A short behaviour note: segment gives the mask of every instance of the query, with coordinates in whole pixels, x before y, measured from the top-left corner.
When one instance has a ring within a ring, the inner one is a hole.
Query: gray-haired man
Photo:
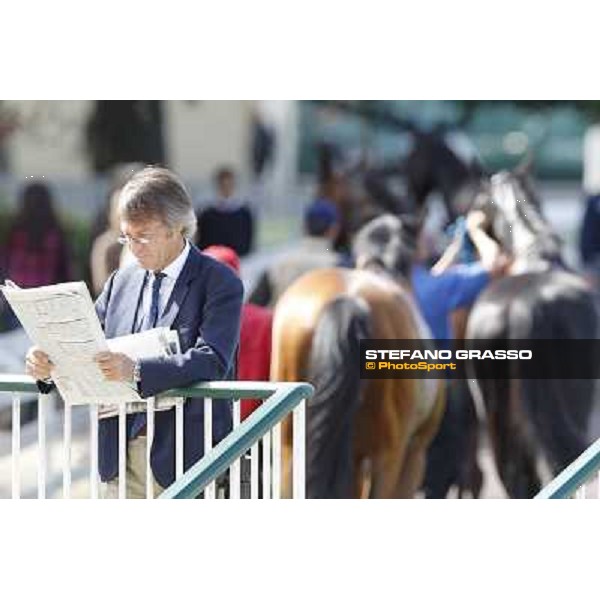
[[[108,339],[156,327],[170,327],[179,333],[181,353],[175,356],[141,360],[136,363],[124,354],[105,352],[95,357],[107,380],[132,382],[143,397],[152,396],[172,388],[190,385],[199,381],[223,379],[232,376],[238,342],[243,289],[241,282],[231,269],[200,253],[189,241],[195,232],[196,220],[189,195],[176,175],[167,169],[150,167],[136,173],[122,189],[119,200],[119,213],[123,242],[128,245],[137,262],[112,274],[96,303],[96,310]],[[175,415],[173,409],[156,413],[151,462],[156,492],[171,484],[175,478]],[[145,486],[145,414],[134,414],[127,418],[128,458],[127,469],[128,497],[143,497]],[[118,417],[101,419],[99,431],[99,470],[102,481],[106,482],[105,495],[114,496],[118,482]],[[202,399],[187,399],[184,408],[184,469],[188,468],[202,456],[204,448],[204,412]],[[32,347],[27,356],[27,372],[41,381],[51,376],[52,366],[46,354]],[[215,407],[213,424],[215,440],[223,437],[231,426],[230,406],[220,403]]]

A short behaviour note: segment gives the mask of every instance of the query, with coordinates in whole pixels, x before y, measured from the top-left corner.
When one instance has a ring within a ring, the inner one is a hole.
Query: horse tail
[[[593,376],[597,371],[598,354],[592,351],[584,356],[554,351],[544,355],[544,371],[551,377],[534,380],[523,379],[525,408],[534,424],[537,436],[545,450],[549,465],[555,475],[566,467],[586,449],[590,442],[588,430],[593,407],[596,382]],[[534,312],[530,337],[535,340],[551,339],[558,340],[584,340],[596,337],[598,329],[598,314],[594,298],[584,287],[570,284],[572,275],[557,273],[551,281],[556,288],[560,285],[564,286],[566,292],[549,305],[540,307]],[[564,378],[551,378],[552,373],[577,373],[578,366],[591,375],[588,379]],[[561,347],[555,340],[554,348]]]
[[[315,394],[308,404],[306,429],[307,437],[306,476],[307,498],[347,498],[353,496],[352,441],[354,418],[360,402],[361,388],[359,360],[359,340],[370,336],[370,308],[361,298],[341,296],[327,305],[319,317],[313,338],[309,366],[308,378],[315,388]]]
[[[537,435],[546,451],[546,457],[553,475],[557,474],[578,457],[588,446],[591,442],[588,429],[594,400],[594,394],[596,381],[592,379],[560,379],[550,378],[543,380],[523,380],[525,403],[525,408],[534,423]]]

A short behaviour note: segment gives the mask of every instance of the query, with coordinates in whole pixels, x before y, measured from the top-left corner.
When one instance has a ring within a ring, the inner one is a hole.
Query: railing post
[[[147,425],[146,450],[146,499],[154,499],[154,482],[151,461],[151,455],[153,440],[155,432],[155,401],[153,397],[147,399],[146,414]]]
[[[46,441],[46,420],[48,395],[39,393],[38,396],[38,499],[45,499],[46,495],[47,446]]]
[[[89,474],[90,482],[90,497],[93,499],[97,499],[99,495],[98,472],[98,427],[99,429],[98,416],[99,410],[97,404],[90,404],[89,408],[90,432],[90,470]]]
[[[234,460],[230,468],[230,480],[229,484],[230,492],[230,499],[240,499],[241,493],[241,488],[240,475],[241,477],[240,458]],[[238,400],[233,401],[233,427],[234,431],[240,425],[241,417],[241,412],[240,401]]]
[[[259,471],[260,449],[260,442],[256,442],[252,447],[251,451],[250,466],[250,473],[251,483],[250,487],[251,493],[251,499],[259,499]]]
[[[273,465],[272,486],[273,490],[272,493],[273,499],[281,499],[281,424],[279,423],[272,429],[272,433],[273,449],[272,447]]]
[[[121,402],[119,405],[118,426],[119,431],[118,438],[119,467],[118,484],[118,498],[122,499],[126,498],[126,468],[127,446],[126,424],[127,408],[125,403]]]
[[[213,446],[212,424],[213,414],[213,401],[211,397],[204,397],[204,453],[206,456]],[[204,499],[216,499],[216,485],[215,481],[211,481],[204,491]]]
[[[20,396],[16,393],[12,393],[12,448],[11,452],[12,482],[12,499],[20,499],[20,461],[21,433],[21,423]]]
[[[271,431],[262,437],[263,459],[263,472],[262,483],[263,499],[271,499],[271,453]]]
[[[72,408],[70,404],[65,402],[64,407],[64,418],[63,441],[63,498],[66,499],[70,498],[71,486],[71,456],[72,434]]]
[[[293,499],[304,499],[306,494],[305,485],[306,440],[306,400],[304,400],[293,410]]]
[[[184,399],[177,399],[175,410],[176,436],[176,478],[182,477],[184,470]]]

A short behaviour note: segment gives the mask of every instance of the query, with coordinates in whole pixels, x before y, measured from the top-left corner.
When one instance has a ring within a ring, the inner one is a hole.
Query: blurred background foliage
[[[466,100],[430,101],[339,101],[333,100],[302,103],[301,112],[300,172],[313,173],[317,167],[314,151],[315,144],[324,142],[345,149],[346,153],[368,152],[375,161],[391,161],[406,156],[411,144],[410,131],[416,128],[422,131],[443,130],[449,132],[461,132],[472,142],[485,168],[491,172],[515,166],[527,153],[533,154],[537,176],[546,179],[580,179],[582,171],[582,140],[587,128],[600,120],[600,101],[517,100],[513,101]]]

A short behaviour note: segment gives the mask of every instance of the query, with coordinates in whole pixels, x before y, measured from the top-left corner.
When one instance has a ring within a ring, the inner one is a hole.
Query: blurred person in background
[[[238,379],[242,381],[269,381],[270,373],[272,322],[273,315],[270,309],[256,305],[250,302],[245,302],[242,307],[239,353],[238,358]],[[240,264],[239,257],[233,249],[225,246],[211,246],[202,251],[207,255],[231,267],[239,277],[240,271]],[[241,403],[241,420],[245,419],[261,404],[260,400],[243,399]]]
[[[273,307],[285,290],[298,278],[311,270],[345,265],[344,257],[334,250],[334,243],[339,233],[340,223],[340,216],[339,211],[335,204],[326,200],[320,199],[311,203],[304,212],[304,234],[296,247],[274,261],[261,276],[249,299],[254,304]]]
[[[3,276],[21,287],[37,287],[64,282],[72,279],[72,262],[67,237],[55,210],[53,198],[49,188],[43,181],[26,184],[22,190],[17,212],[8,232],[6,245],[3,252],[4,260]],[[9,315],[6,319],[9,329],[17,327],[19,322],[8,308]]]
[[[582,265],[585,276],[596,291],[600,291],[600,193],[588,195],[585,211],[582,222],[579,241],[579,248]]]
[[[127,163],[114,170],[105,208],[101,219],[98,215],[96,219],[97,225],[106,218],[105,229],[93,239],[90,252],[89,265],[93,293],[95,297],[100,294],[111,273],[119,268],[124,247],[118,242],[121,234],[118,213],[118,204],[119,192],[136,171],[144,167],[139,163]]]
[[[355,227],[351,197],[351,187],[347,176],[330,166],[321,166],[321,171],[319,185],[316,199],[325,200],[333,204],[337,208],[338,214],[338,229],[334,243],[335,250],[349,257],[351,254],[351,244],[352,232]]]
[[[583,274],[596,292],[600,292],[600,126],[596,124],[588,128],[583,139],[583,159],[582,186],[585,196],[585,209],[579,233],[579,250]]]
[[[7,241],[2,253],[2,279],[7,278],[22,287],[36,287],[64,282],[72,279],[72,266],[70,249],[67,240],[67,236],[57,216],[50,188],[43,182],[37,181],[25,185],[22,189],[16,214],[8,230]],[[31,342],[7,302],[1,297],[0,302],[0,317],[3,333],[0,334],[0,372],[17,373],[21,371],[24,359]],[[37,414],[35,402],[23,402],[21,418],[23,424],[33,420]],[[6,424],[10,425],[10,420],[6,420]]]
[[[201,250],[213,245],[223,245],[234,249],[238,256],[243,257],[250,253],[253,248],[254,238],[254,217],[247,203],[239,199],[235,194],[236,181],[234,171],[228,168],[221,168],[216,172],[215,179],[218,195],[215,201],[197,213],[198,227],[196,242]]]

